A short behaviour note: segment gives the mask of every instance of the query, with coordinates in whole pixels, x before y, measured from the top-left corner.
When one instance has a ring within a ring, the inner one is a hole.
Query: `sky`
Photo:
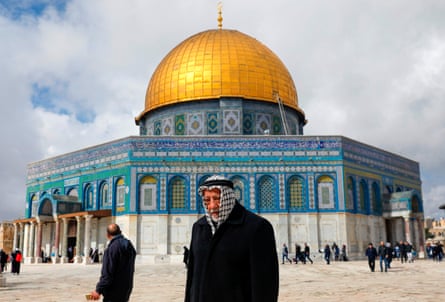
[[[144,110],[145,94],[152,72],[167,53],[186,38],[201,31],[217,28],[217,8],[219,1],[211,0],[71,0],[0,0],[0,99],[2,111],[0,122],[0,177],[0,221],[17,219],[24,216],[27,164],[112,140],[139,134],[133,118]],[[304,129],[305,135],[341,135],[414,160],[420,164],[425,215],[436,219],[445,215],[438,205],[445,204],[445,17],[445,1],[439,0],[273,0],[223,0],[223,28],[238,30],[259,40],[280,57],[293,77],[298,93],[300,107],[305,111],[308,122]]]

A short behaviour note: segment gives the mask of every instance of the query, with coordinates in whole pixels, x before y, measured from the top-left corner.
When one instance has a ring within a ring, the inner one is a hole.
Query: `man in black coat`
[[[212,176],[206,180],[200,188],[199,193],[202,197],[206,215],[193,224],[190,248],[185,297],[185,302],[250,302],[276,302],[278,298],[279,277],[278,272],[278,258],[273,228],[267,220],[247,210],[235,200],[232,181],[219,176]]]
[[[365,254],[368,258],[368,265],[372,273],[373,272],[375,271],[375,260],[378,255],[377,252],[376,248],[374,247],[372,243],[369,243]]]
[[[118,225],[116,224],[110,224],[107,228],[107,237],[110,241],[109,244],[104,253],[101,275],[100,279],[96,286],[96,290],[91,293],[93,300],[98,300],[102,294],[103,296],[103,302],[128,302],[133,286],[134,265],[135,263],[136,252],[130,241],[124,238]]]

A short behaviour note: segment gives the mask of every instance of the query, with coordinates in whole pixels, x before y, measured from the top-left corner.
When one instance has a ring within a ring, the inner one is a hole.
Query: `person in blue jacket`
[[[103,261],[100,279],[96,286],[96,289],[91,294],[93,300],[98,300],[102,294],[104,302],[128,302],[133,286],[133,280],[135,264],[136,251],[131,242],[122,235],[119,225],[112,223],[107,228],[107,237],[110,241],[108,246],[105,250],[103,257]]]
[[[220,176],[211,176],[199,187],[199,193],[202,197],[205,215],[193,224],[189,256],[189,261],[185,293],[185,302],[276,302],[278,298],[279,279],[278,268],[278,257],[273,227],[267,220],[245,209],[241,204],[236,201],[232,182]]]

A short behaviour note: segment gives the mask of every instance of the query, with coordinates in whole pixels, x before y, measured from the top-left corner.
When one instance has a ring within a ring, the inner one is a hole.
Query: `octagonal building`
[[[127,137],[28,164],[27,187],[24,202],[25,219],[15,220],[14,246],[22,250],[26,263],[35,263],[49,257],[55,262],[87,263],[90,250],[104,250],[106,244],[105,229],[110,222],[117,222],[137,249],[139,262],[180,262],[184,245],[188,247],[192,225],[204,212],[197,188],[206,178],[215,174],[224,175],[233,181],[237,198],[243,206],[269,220],[274,227],[278,248],[286,242],[294,253],[294,245],[308,243],[315,252],[326,244],[346,245],[349,257],[355,259],[363,257],[368,242],[408,240],[422,255],[424,242],[423,227],[423,206],[418,162],[343,136],[304,136],[303,128],[307,121],[298,99],[295,85],[284,63],[266,46],[254,38],[236,30],[223,29],[220,22],[219,28],[201,32],[186,39],[168,53],[155,70],[149,82],[142,111],[135,119],[140,135]]]

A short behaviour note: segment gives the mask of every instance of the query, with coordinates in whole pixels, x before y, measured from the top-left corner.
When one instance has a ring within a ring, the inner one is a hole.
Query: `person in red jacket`
[[[193,224],[185,294],[185,302],[220,302],[233,301],[276,302],[278,298],[279,281],[278,268],[278,258],[273,227],[267,220],[247,210],[235,200],[235,195],[232,182],[220,176],[212,176],[203,183],[199,189],[206,215]]]

